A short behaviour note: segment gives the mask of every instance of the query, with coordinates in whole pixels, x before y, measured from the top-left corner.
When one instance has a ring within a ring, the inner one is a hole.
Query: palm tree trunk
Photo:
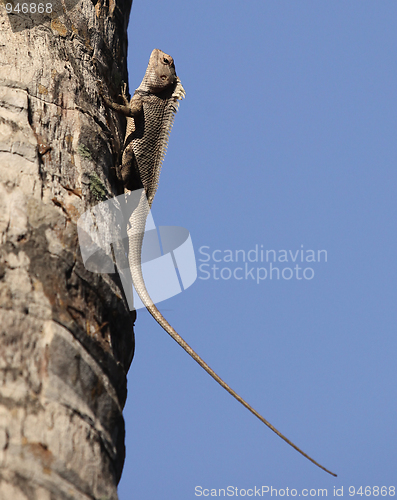
[[[0,500],[47,500],[80,499],[115,500],[124,460],[124,424],[122,412],[126,397],[126,373],[132,360],[134,343],[133,332],[134,313],[129,312],[117,274],[94,274],[84,268],[78,242],[76,224],[80,215],[100,201],[119,194],[115,165],[119,160],[124,123],[106,113],[98,96],[96,80],[101,78],[111,94],[116,94],[122,80],[127,81],[126,62],[126,32],[131,0],[109,4],[58,0],[44,4],[45,13],[29,13],[16,12],[17,1],[12,1],[13,14],[0,5]]]

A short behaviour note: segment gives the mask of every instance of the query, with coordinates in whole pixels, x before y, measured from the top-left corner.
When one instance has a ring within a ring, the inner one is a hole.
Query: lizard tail
[[[253,408],[213,371],[209,366],[183,339],[168,322],[162,315],[155,305],[152,303],[146,306],[146,307],[149,312],[158,323],[194,360],[231,395],[282,439],[310,461],[323,470],[333,476],[337,477],[337,475],[320,464],[303,451],[279,431],[275,427]],[[143,302],[145,297],[140,297]]]
[[[154,304],[146,288],[142,272],[141,261],[141,253],[144,229],[147,215],[149,210],[149,206],[146,200],[145,190],[143,190],[140,202],[134,214],[130,219],[130,227],[127,231],[129,238],[129,254],[128,256],[131,275],[134,286],[142,302],[153,317],[164,330],[218,383],[239,402],[282,439],[310,461],[317,466],[334,477],[338,476],[320,464],[303,451],[279,431],[252,407],[215,373],[209,366],[184,340],[168,322]]]

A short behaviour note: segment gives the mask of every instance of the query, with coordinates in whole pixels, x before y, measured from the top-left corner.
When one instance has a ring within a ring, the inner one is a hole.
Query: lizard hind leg
[[[134,152],[132,147],[127,146],[124,150],[122,158],[121,175],[125,191],[133,191],[137,189],[141,189],[144,187],[142,182],[137,163]]]

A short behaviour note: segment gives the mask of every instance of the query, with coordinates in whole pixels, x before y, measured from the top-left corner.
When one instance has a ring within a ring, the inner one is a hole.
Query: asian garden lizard
[[[129,102],[126,96],[124,87],[122,93],[124,105],[117,104],[108,99],[103,93],[100,82],[100,93],[107,106],[127,116],[127,125],[122,158],[121,175],[126,193],[140,185],[143,189],[141,201],[130,217],[127,230],[129,246],[128,258],[133,284],[140,298],[149,312],[164,330],[210,375],[228,392],[275,433],[313,463],[331,475],[336,475],[318,463],[283,435],[222,380],[181,337],[162,315],[152,301],[146,288],[142,273],[141,262],[142,244],[146,221],[158,184],[161,167],[173,122],[180,100],[185,96],[185,92],[176,73],[173,58],[156,48],[151,54],[148,66],[142,82]]]

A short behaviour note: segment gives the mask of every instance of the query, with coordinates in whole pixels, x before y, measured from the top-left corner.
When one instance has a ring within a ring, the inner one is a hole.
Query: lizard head
[[[139,88],[154,93],[160,92],[163,90],[174,84],[177,78],[175,68],[174,61],[172,57],[158,49],[154,49],[151,54],[146,72],[143,80]]]

